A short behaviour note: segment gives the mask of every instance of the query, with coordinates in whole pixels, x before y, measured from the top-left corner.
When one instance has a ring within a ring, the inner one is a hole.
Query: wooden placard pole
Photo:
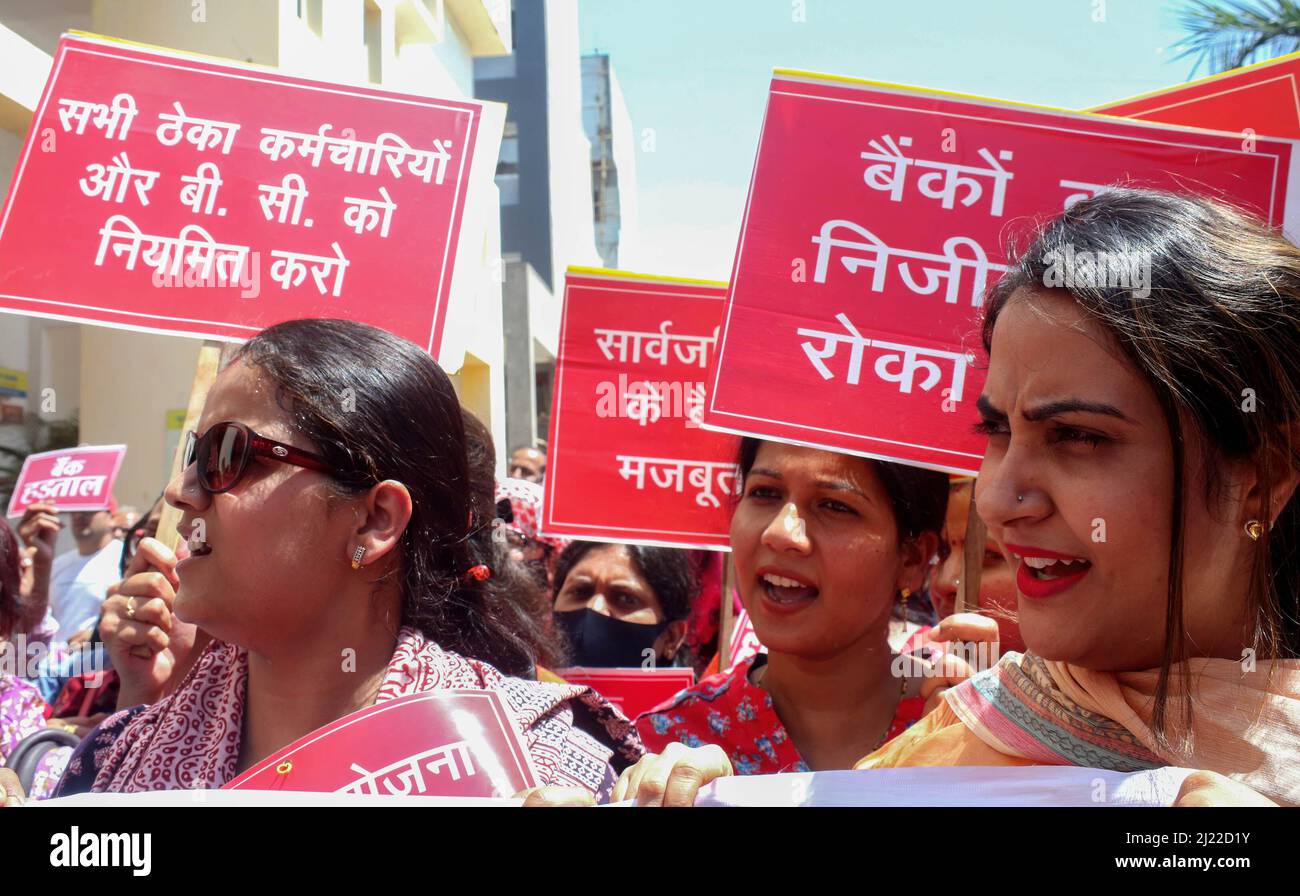
[[[167,482],[171,482],[181,471],[181,465],[188,433],[196,428],[209,390],[219,371],[234,349],[230,344],[205,339],[200,348],[180,440],[174,454]],[[183,512],[169,504],[164,504],[156,536],[165,546],[174,551],[178,545],[178,526]]]
[[[237,345],[205,339],[200,348],[180,440],[174,454],[168,479],[169,484],[180,472],[188,433],[196,429],[209,391],[219,371],[232,358]],[[165,502],[155,537],[173,551],[179,546],[178,526],[183,512]],[[206,632],[198,629],[187,663],[173,670],[171,678],[164,687],[163,696],[169,695],[185,676],[211,639]],[[148,659],[154,652],[145,645],[138,645],[129,651],[134,655]]]
[[[969,504],[961,571],[954,609],[954,613],[966,612],[968,608],[978,610],[982,568],[986,544],[987,528],[977,513],[974,489],[972,486]]]
[[[734,623],[732,597],[734,585],[734,565],[731,553],[727,552],[725,556],[722,584],[722,596],[721,600],[718,645],[719,671],[724,671],[729,667],[731,635]]]

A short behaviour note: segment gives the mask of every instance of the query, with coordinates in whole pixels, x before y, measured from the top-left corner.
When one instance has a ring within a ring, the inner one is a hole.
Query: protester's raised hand
[[[10,768],[0,768],[0,807],[17,807],[25,804],[26,795],[17,776]]]
[[[1251,788],[1216,772],[1208,771],[1194,771],[1186,777],[1173,805],[1177,807],[1271,807],[1279,805]]]
[[[611,802],[634,800],[638,806],[693,807],[700,788],[714,779],[735,774],[724,749],[712,744],[697,748],[691,748],[679,743],[667,744],[662,754],[648,754],[622,774],[613,791]]]
[[[29,506],[24,513],[18,525],[18,532],[23,542],[30,550],[26,555],[37,566],[51,564],[58,535],[62,527],[56,506],[48,503],[37,503]]]
[[[119,707],[155,702],[161,696],[173,671],[186,657],[194,642],[194,628],[176,620],[171,609],[179,582],[175,570],[177,559],[174,553],[157,539],[147,538],[142,540],[127,569],[125,578],[109,588],[102,610],[100,633],[121,680]]]

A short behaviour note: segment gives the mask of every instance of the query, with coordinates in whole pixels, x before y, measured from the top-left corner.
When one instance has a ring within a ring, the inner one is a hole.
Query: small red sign
[[[498,693],[485,690],[449,689],[425,692],[375,704],[344,717],[309,734],[227,783],[223,789],[282,790],[384,795],[508,797],[539,784],[526,749]]]
[[[560,670],[556,673],[572,684],[587,685],[610,701],[629,718],[634,719],[639,715],[652,709],[695,683],[695,677],[692,669],[673,667],[643,669],[639,668],[615,668],[574,667]]]
[[[127,450],[125,445],[90,446],[37,453],[27,457],[16,481],[7,512],[8,517],[21,516],[28,507],[37,503],[52,503],[62,511],[96,511],[108,508],[114,484]]]

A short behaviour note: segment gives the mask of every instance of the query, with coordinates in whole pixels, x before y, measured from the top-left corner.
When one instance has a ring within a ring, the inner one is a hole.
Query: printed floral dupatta
[[[1169,765],[1214,771],[1226,775],[1283,804],[1300,804],[1300,660],[1262,661],[1251,671],[1235,660],[1201,658],[1187,662],[1192,694],[1191,735],[1185,747],[1161,746],[1151,725],[1158,671],[1107,673],[1042,659],[1032,654],[1008,653],[996,666],[945,692],[945,703],[898,739],[860,762],[858,768],[951,764],[979,765],[1028,764],[1085,766],[1128,772]],[[1177,718],[1178,697],[1169,702],[1171,716]]]
[[[247,687],[247,653],[242,647],[213,641],[174,695],[149,707],[117,713],[88,735],[72,758],[58,794],[78,792],[77,782],[92,780],[91,791],[126,792],[168,789],[217,788],[236,776]],[[585,686],[537,682],[508,677],[487,664],[443,650],[413,628],[403,628],[376,702],[443,688],[480,688],[501,691],[543,784],[586,788],[601,797],[607,793],[620,770],[645,752],[631,722],[607,701]]]

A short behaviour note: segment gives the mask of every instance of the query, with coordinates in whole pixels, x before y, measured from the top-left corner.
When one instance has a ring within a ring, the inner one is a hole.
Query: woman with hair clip
[[[904,735],[857,763],[863,769],[927,765],[1076,765],[1129,772],[1170,765],[1203,770],[1186,778],[1178,805],[1300,803],[1300,448],[1300,250],[1257,220],[1221,202],[1147,190],[1118,189],[1077,204],[1047,225],[990,292],[982,334],[991,365],[978,408],[989,441],[976,487],[978,512],[1015,567],[1020,629],[1028,650],[948,691],[942,704]],[[678,752],[642,761],[628,776],[652,765],[657,785],[644,798],[690,804],[699,782],[730,772],[717,754]],[[1151,266],[1150,296],[1076,276],[1061,278],[1060,260],[1084,254]],[[671,780],[673,801],[661,796]]]
[[[731,514],[730,540],[737,586],[756,633],[768,651],[698,683],[636,720],[646,747],[717,745],[739,775],[848,768],[861,756],[898,735],[922,715],[924,703],[939,680],[901,674],[888,640],[892,611],[922,586],[931,558],[937,553],[949,487],[942,473],[815,449],[745,438],[740,447],[741,494]],[[620,784],[626,792],[636,793],[635,781]]]
[[[164,652],[173,611],[212,635],[213,640],[171,695],[152,705],[115,714],[89,735],[70,762],[60,793],[218,787],[299,737],[359,708],[403,696],[440,688],[488,688],[502,693],[543,783],[604,795],[619,769],[643,751],[629,722],[589,688],[523,680],[533,672],[539,624],[511,594],[513,583],[492,562],[491,526],[470,478],[461,408],[444,371],[417,346],[372,327],[338,320],[298,320],[272,326],[247,342],[213,384],[182,473],[167,486],[167,501],[184,512],[180,528],[191,554],[177,565],[172,552],[155,540],[144,540],[119,593],[132,596],[128,617],[148,632],[155,651]]]

